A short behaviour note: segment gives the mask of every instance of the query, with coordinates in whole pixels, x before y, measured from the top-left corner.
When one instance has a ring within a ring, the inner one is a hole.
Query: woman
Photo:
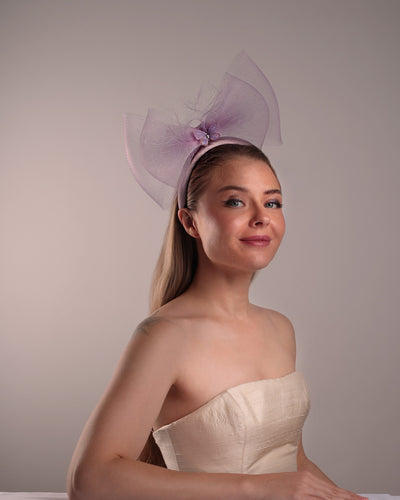
[[[149,115],[136,144],[132,139],[134,133],[127,128],[128,144],[134,143],[135,152],[140,150],[140,161],[130,159],[137,179],[158,202],[164,199],[158,188],[173,176],[160,146],[164,138],[171,165],[184,164],[175,176],[177,196],[172,206],[170,222],[154,278],[151,316],[140,324],[125,351],[110,386],[84,429],[70,466],[68,488],[70,499],[222,499],[363,498],[335,486],[305,455],[301,439],[301,430],[309,408],[308,393],[302,376],[295,368],[295,342],[293,329],[288,319],[279,313],[250,304],[248,294],[254,273],[268,265],[278,249],[285,230],[280,183],[268,159],[255,144],[267,138],[279,142],[279,117],[272,89],[262,78],[263,93],[256,91],[254,78],[249,82],[232,69],[215,102],[197,128],[163,126]],[[261,76],[255,64],[242,54],[236,62],[249,75]],[[252,126],[243,127],[243,109],[248,115]],[[156,171],[161,159],[168,174]],[[266,122],[265,133],[256,136]],[[248,141],[251,127],[256,135]],[[268,116],[264,121],[260,109]]]

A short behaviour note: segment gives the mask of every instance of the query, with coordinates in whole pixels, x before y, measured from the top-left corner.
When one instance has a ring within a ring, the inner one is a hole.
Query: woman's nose
[[[261,226],[268,225],[270,222],[270,217],[266,211],[265,207],[261,208],[263,209],[257,209],[254,214],[251,220],[251,226]]]

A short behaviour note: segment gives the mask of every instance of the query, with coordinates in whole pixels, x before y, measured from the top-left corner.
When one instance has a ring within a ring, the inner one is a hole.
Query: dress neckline
[[[153,434],[166,429],[187,419],[191,417],[219,399],[229,392],[234,391],[241,388],[255,384],[269,383],[278,382],[293,376],[302,374],[297,370],[295,370],[283,376],[257,380],[241,383],[231,387],[222,391],[200,406],[192,411],[181,417],[177,419],[154,430],[153,429]]]

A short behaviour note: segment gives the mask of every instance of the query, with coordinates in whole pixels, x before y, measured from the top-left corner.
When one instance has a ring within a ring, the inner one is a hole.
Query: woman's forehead
[[[209,186],[221,186],[225,184],[230,185],[236,185],[246,187],[247,185],[258,184],[265,186],[280,188],[280,184],[274,173],[268,164],[263,160],[244,157],[237,157],[216,168],[214,168],[210,176],[209,182]]]

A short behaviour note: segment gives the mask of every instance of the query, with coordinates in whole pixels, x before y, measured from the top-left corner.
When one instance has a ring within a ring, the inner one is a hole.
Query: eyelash
[[[274,208],[278,209],[282,208],[283,204],[280,201],[276,200],[270,200],[265,204],[266,208]],[[224,202],[225,206],[230,207],[236,208],[240,205],[234,205],[234,203],[242,203],[243,205],[243,201],[239,199],[233,198],[226,201]],[[274,204],[274,207],[268,206],[270,204]]]
[[[230,199],[224,202],[225,206],[230,207],[234,207],[234,208],[238,207],[238,205],[234,205],[234,203],[241,203],[243,204],[242,200],[233,198]]]
[[[272,201],[268,201],[267,204],[275,204],[275,207],[273,208],[282,208],[283,205],[284,204],[277,200],[270,200]]]

